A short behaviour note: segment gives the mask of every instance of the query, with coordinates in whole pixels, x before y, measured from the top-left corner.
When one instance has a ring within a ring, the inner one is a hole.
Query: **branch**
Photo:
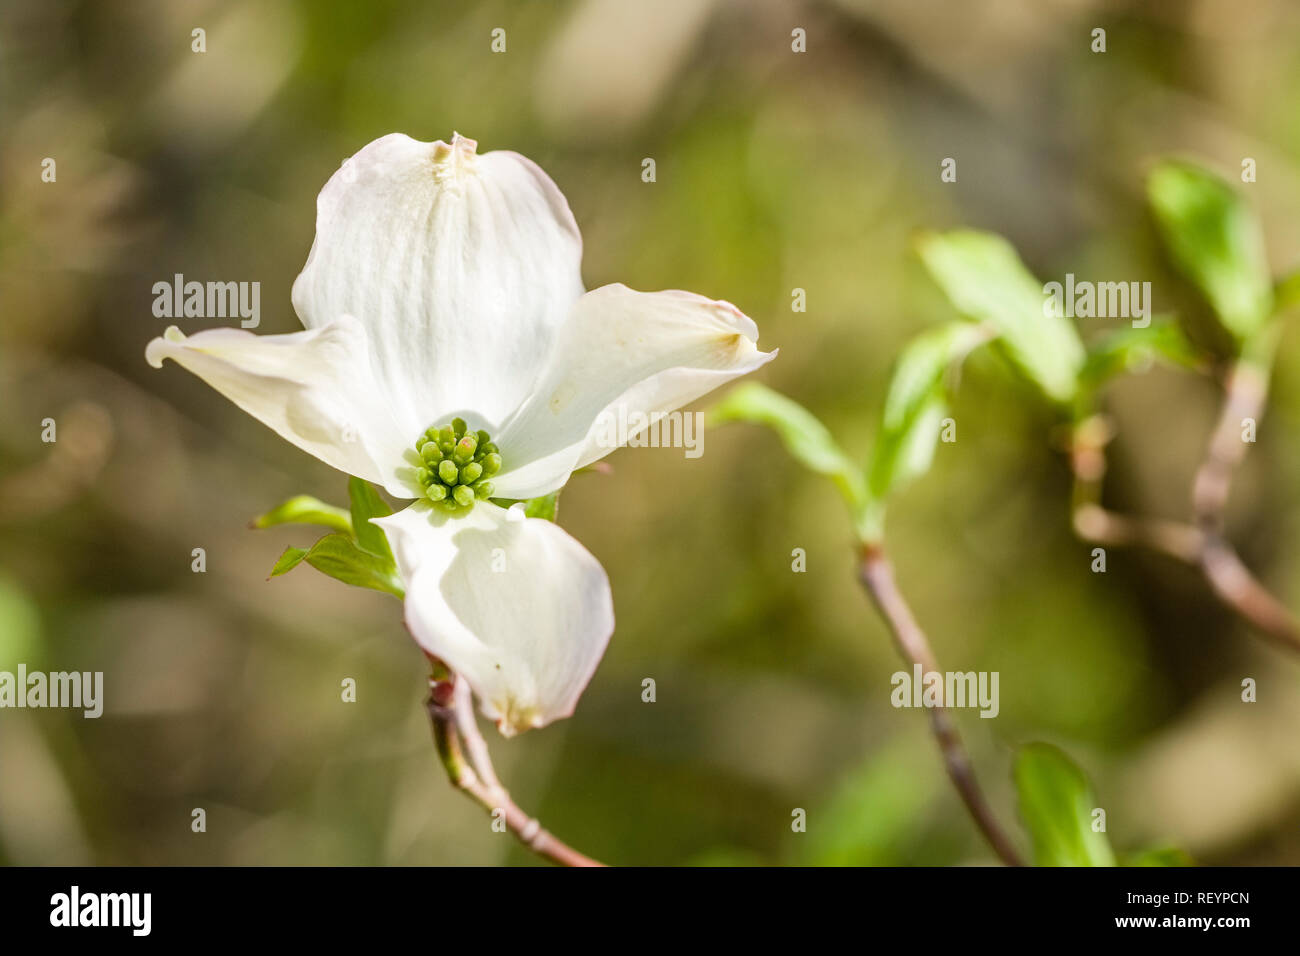
[[[1288,609],[1251,573],[1222,533],[1223,518],[1232,476],[1246,453],[1239,434],[1241,418],[1256,417],[1266,395],[1266,379],[1261,379],[1257,367],[1239,364],[1230,376],[1224,406],[1209,447],[1193,483],[1193,506],[1197,524],[1117,514],[1100,506],[1102,481],[1106,470],[1105,446],[1112,437],[1107,423],[1098,415],[1076,425],[1069,452],[1074,476],[1073,527],[1080,538],[1103,545],[1143,547],[1199,568],[1221,602],[1263,635],[1292,650],[1300,651],[1300,626]]]
[[[1197,529],[1185,523],[1156,519],[1139,518],[1112,512],[1096,504],[1087,503],[1076,506],[1072,523],[1080,538],[1094,543],[1118,547],[1137,546],[1162,553],[1186,563],[1197,564],[1204,547],[1204,535]]]
[[[880,547],[868,545],[860,549],[859,577],[861,582],[885,620],[903,657],[911,664],[920,665],[923,674],[938,670],[937,663],[927,639],[898,588],[891,564]],[[947,772],[977,826],[1002,861],[1009,866],[1022,866],[1023,862],[1007,837],[1001,830],[976,781],[972,765],[946,708],[940,705],[928,709],[934,735],[940,749]]]
[[[1192,491],[1193,509],[1197,525],[1208,533],[1221,534],[1224,522],[1223,517],[1233,476],[1246,454],[1247,444],[1241,437],[1242,421],[1248,418],[1258,420],[1268,393],[1268,371],[1253,361],[1240,360],[1233,363],[1226,378],[1224,401],[1206,454],[1194,478]]]
[[[472,691],[465,681],[455,681],[453,697],[458,733],[467,752],[472,767],[486,786],[495,792],[504,792],[504,788],[496,774],[486,742],[479,730],[473,707]]]
[[[449,674],[443,679],[437,675],[446,671],[435,661],[435,675],[428,680],[430,693],[426,705],[432,726],[435,745],[451,783],[492,814],[501,810],[507,829],[534,853],[557,864],[576,867],[604,865],[573,849],[552,835],[517,805],[498,781],[491,764],[486,744],[480,734],[475,721],[468,687]]]

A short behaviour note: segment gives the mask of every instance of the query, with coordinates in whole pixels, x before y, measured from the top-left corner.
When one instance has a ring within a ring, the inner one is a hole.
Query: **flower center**
[[[414,446],[421,463],[416,472],[416,479],[425,497],[437,506],[454,514],[468,510],[476,500],[490,498],[493,489],[489,479],[499,471],[503,460],[486,430],[469,431],[464,420],[456,417],[450,424],[427,429]]]

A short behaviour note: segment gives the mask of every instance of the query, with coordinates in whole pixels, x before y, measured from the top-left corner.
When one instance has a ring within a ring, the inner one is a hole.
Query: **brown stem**
[[[860,549],[859,578],[886,622],[902,655],[909,663],[920,666],[923,674],[937,670],[937,664],[927,639],[898,588],[890,561],[879,546],[865,545]],[[940,749],[947,772],[977,826],[1002,861],[1010,866],[1023,866],[1020,856],[998,824],[978,785],[971,762],[946,708],[940,705],[929,709],[932,730]]]
[[[1244,456],[1245,443],[1240,440],[1241,418],[1256,417],[1266,395],[1266,383],[1255,365],[1239,364],[1230,376],[1224,406],[1204,460],[1193,483],[1193,504],[1197,524],[1116,514],[1100,505],[1102,481],[1106,470],[1105,446],[1110,437],[1108,427],[1098,415],[1076,425],[1070,451],[1074,479],[1073,526],[1081,539],[1104,545],[1145,547],[1199,568],[1222,603],[1263,635],[1292,650],[1300,650],[1300,626],[1288,609],[1251,573],[1222,533],[1223,517],[1232,475]]]
[[[1262,634],[1292,651],[1300,651],[1300,626],[1288,608],[1281,602],[1253,575],[1230,545],[1216,535],[1208,538],[1200,559],[1200,567],[1220,600],[1233,610]]]
[[[1086,503],[1076,506],[1073,525],[1080,538],[1101,545],[1144,547],[1199,568],[1222,603],[1263,635],[1294,651],[1300,651],[1300,627],[1288,609],[1255,578],[1231,546],[1216,534],[1208,534],[1190,524],[1164,520],[1138,518],[1115,513],[1093,504]]]
[[[1242,440],[1241,432],[1245,418],[1257,421],[1267,397],[1268,385],[1268,370],[1253,362],[1242,360],[1233,364],[1227,375],[1223,405],[1204,459],[1198,469],[1193,482],[1193,509],[1197,525],[1208,533],[1221,534],[1224,521],[1223,517],[1234,473],[1244,458],[1248,444]]]
[[[604,865],[573,849],[551,834],[517,805],[498,781],[489,759],[487,748],[478,731],[471,710],[465,720],[465,708],[469,705],[467,693],[458,689],[456,679],[452,674],[443,680],[436,676],[430,678],[430,694],[426,705],[432,726],[435,745],[452,784],[493,814],[500,812],[508,830],[533,852],[557,864],[576,867]]]
[[[1205,535],[1198,529],[1186,523],[1157,519],[1141,518],[1115,513],[1095,504],[1085,503],[1076,506],[1073,522],[1078,537],[1093,543],[1121,547],[1134,546],[1147,548],[1191,564],[1197,564],[1205,546]]]
[[[494,791],[504,792],[504,788],[496,774],[486,742],[480,732],[473,706],[472,691],[465,681],[456,681],[453,700],[457,722],[457,731],[468,756],[471,765],[485,785]]]

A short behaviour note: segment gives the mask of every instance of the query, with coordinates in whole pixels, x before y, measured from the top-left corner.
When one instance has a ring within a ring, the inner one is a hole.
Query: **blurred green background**
[[[423,712],[425,667],[390,597],[346,588],[306,568],[265,581],[282,548],[314,541],[311,528],[249,531],[247,521],[295,492],[345,502],[345,478],[294,449],[178,368],[148,369],[143,346],[168,323],[152,316],[152,284],[172,277],[261,282],[262,333],[297,329],[288,293],[313,238],[315,194],[348,155],[388,131],[428,140],[461,134],[535,158],[563,189],[585,236],[585,282],[688,289],[739,304],[782,355],[759,376],[819,414],[856,456],[868,450],[894,354],[912,334],[953,314],[910,252],[916,229],[968,225],[1005,233],[1040,277],[1153,280],[1156,311],[1198,308],[1162,259],[1141,191],[1151,160],[1171,152],[1197,154],[1234,177],[1249,155],[1275,271],[1300,262],[1300,8],[1288,1],[1155,3],[734,0],[437,3],[7,2],[0,17],[0,669],[104,670],[105,716],[53,710],[0,711],[0,862],[129,864],[392,864],[534,862],[445,782]],[[574,718],[510,741],[488,737],[515,799],[577,848],[613,863],[950,864],[991,860],[945,778],[922,713],[889,707],[895,651],[855,583],[850,531],[831,487],[803,474],[766,430],[737,426],[707,432],[703,458],[655,448],[616,452],[611,475],[578,475],[564,494],[560,519],[607,567],[620,626]],[[1300,665],[1258,641],[1217,605],[1195,573],[1146,554],[1112,551],[1103,576],[1068,527],[1069,476],[1041,403],[983,352],[967,366],[955,408],[959,441],[940,446],[934,470],[892,508],[889,535],[901,582],[947,669],[1000,671],[1000,718],[957,717],[1003,824],[1016,826],[1009,768],[1014,747],[1039,738],[1062,745],[1091,775],[1117,848],[1173,841],[1210,864],[1300,863]],[[1107,496],[1119,508],[1180,516],[1219,401],[1212,382],[1158,370],[1123,380],[1108,395],[1119,426]],[[1235,488],[1230,529],[1245,558],[1290,606],[1300,606],[1300,340],[1283,340],[1273,403]],[[1241,678],[1259,681],[1259,703],[1240,703]],[[942,158],[957,158],[958,182],[939,182]],[[40,442],[45,417],[58,420],[58,444]],[[190,52],[193,28],[207,30],[207,53]],[[1093,28],[1107,30],[1107,53],[1090,52]],[[340,701],[343,678],[357,679],[357,703]],[[57,183],[41,182],[42,158],[57,160]],[[207,573],[190,571],[194,547],[207,550]],[[793,28],[807,30],[807,53],[791,52]],[[657,680],[657,703],[641,702],[643,678]],[[806,549],[807,573],[791,572],[792,549]],[[807,810],[808,832],[791,832],[793,809]],[[641,181],[642,158],[656,159],[657,182]],[[807,312],[791,311],[792,289],[806,289]],[[496,27],[506,29],[507,52],[489,51]],[[207,832],[190,830],[195,807],[207,810]]]

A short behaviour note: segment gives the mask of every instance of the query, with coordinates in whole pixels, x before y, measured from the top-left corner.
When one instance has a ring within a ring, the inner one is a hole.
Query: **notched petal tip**
[[[502,508],[480,501],[465,515],[451,519],[419,504],[377,521],[387,533],[406,587],[406,623],[415,641],[466,680],[480,702],[481,712],[507,737],[570,716],[597,667],[614,629],[614,612],[608,579],[595,557],[558,526],[540,519],[513,520]]]
[[[318,197],[315,241],[292,290],[292,304],[305,326],[315,329],[349,313],[364,321],[374,366],[409,413],[420,417],[407,441],[436,414],[473,409],[485,422],[500,424],[522,404],[535,377],[539,356],[546,352],[582,291],[580,237],[565,199],[554,182],[532,162],[506,150],[478,151],[475,140],[457,133],[447,142],[425,142],[394,132],[365,145],[331,176]]]
[[[779,349],[773,349],[769,352],[763,352],[758,348],[759,332],[757,324],[737,306],[725,300],[710,300],[711,311],[718,321],[729,330],[722,335],[724,349],[732,354],[737,363],[749,361],[748,372],[772,360],[778,353]]]
[[[235,404],[292,443],[335,468],[383,486],[396,496],[410,496],[404,484],[394,478],[394,469],[401,466],[402,429],[396,427],[381,384],[373,378],[367,356],[364,330],[355,319],[346,319],[301,332],[259,336],[245,329],[220,326],[185,336],[174,326],[147,344],[144,358],[157,369],[169,358],[208,384]]]
[[[756,343],[759,337],[759,331],[756,323],[737,306],[727,300],[711,300],[711,306],[714,314],[720,322],[733,329],[738,336],[742,336],[751,343]]]
[[[434,179],[440,183],[453,179],[463,172],[474,170],[477,158],[477,141],[463,136],[454,131],[450,144],[440,139],[431,144],[430,156]]]
[[[478,144],[476,140],[466,137],[454,131],[450,143],[440,140],[433,142],[433,153],[435,159],[445,159],[455,155],[467,160],[476,155]]]
[[[186,337],[177,326],[168,326],[161,337],[153,338],[146,346],[145,357],[149,365],[154,368],[161,368],[164,360],[169,357],[173,357],[174,350],[171,346],[185,342]]]

